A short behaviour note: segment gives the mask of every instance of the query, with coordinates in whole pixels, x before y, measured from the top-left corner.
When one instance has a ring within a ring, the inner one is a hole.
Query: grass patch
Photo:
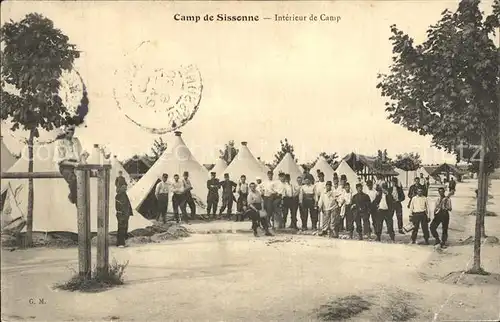
[[[372,304],[366,300],[357,295],[351,295],[343,297],[334,300],[324,305],[321,305],[317,313],[318,318],[322,321],[339,321],[348,319],[357,315],[364,311],[369,310]]]
[[[115,259],[109,266],[108,274],[99,274],[96,267],[94,267],[91,273],[90,279],[85,279],[82,277],[75,271],[73,276],[69,281],[55,285],[54,288],[56,289],[74,292],[75,291],[90,293],[94,293],[101,292],[113,287],[119,286],[124,284],[123,277],[126,268],[130,262],[118,263]]]
[[[374,321],[408,321],[417,317],[419,313],[413,302],[416,298],[418,294],[411,293],[397,288],[390,290],[386,293],[379,294],[379,311],[373,318]]]
[[[416,317],[417,317],[417,312],[415,308],[407,302],[409,300],[392,300],[390,304],[386,309],[389,314],[389,321],[407,321]]]

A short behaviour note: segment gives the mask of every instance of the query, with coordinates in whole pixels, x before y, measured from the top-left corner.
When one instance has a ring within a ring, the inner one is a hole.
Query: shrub
[[[54,288],[67,291],[76,291],[94,293],[104,291],[110,288],[124,284],[123,277],[125,270],[128,265],[128,261],[124,263],[118,263],[115,259],[109,266],[107,274],[101,274],[98,272],[96,267],[93,268],[90,279],[86,279],[81,276],[75,271],[73,277],[68,281],[60,284],[56,284]]]

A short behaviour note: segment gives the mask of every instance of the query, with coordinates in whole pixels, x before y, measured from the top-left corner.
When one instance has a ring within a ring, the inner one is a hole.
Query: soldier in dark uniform
[[[222,187],[222,194],[223,192],[222,201],[222,206],[220,209],[219,216],[222,216],[222,214],[226,209],[227,207],[227,219],[230,219],[232,215],[232,210],[234,198],[234,193],[237,186],[236,182],[231,181],[227,172],[225,175],[224,173],[224,181],[220,182],[220,186]]]
[[[129,217],[133,216],[133,212],[131,204],[126,192],[127,188],[127,184],[122,184],[124,185],[119,186],[115,198],[115,207],[118,226],[117,229],[117,241],[116,245],[121,248],[125,246],[125,242],[127,238],[128,234],[128,227]]]
[[[393,178],[392,179],[392,185],[388,190],[389,194],[392,196],[394,203],[392,208],[395,212],[397,220],[398,228],[398,230],[400,234],[404,234],[403,227],[403,218],[402,203],[405,199],[405,195],[402,187],[399,183],[397,178],[395,177]]]
[[[219,198],[219,194],[220,184],[219,180],[216,177],[216,172],[211,172],[211,177],[207,182],[208,195],[207,196],[207,213],[208,217],[210,217],[211,212],[214,217],[216,216]]]

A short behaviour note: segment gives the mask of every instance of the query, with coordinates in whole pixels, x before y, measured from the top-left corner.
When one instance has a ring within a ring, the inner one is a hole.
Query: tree
[[[275,154],[274,158],[274,162],[272,166],[272,168],[276,167],[282,160],[287,153],[290,153],[296,164],[298,160],[296,159],[294,151],[294,147],[288,141],[286,137],[285,139],[280,141],[280,148]]]
[[[152,162],[153,163],[157,161],[163,154],[167,149],[167,143],[163,141],[163,137],[159,137],[159,138],[154,140],[153,145],[151,149],[151,155],[148,155],[148,157]]]
[[[239,151],[239,150],[235,148],[233,139],[225,145],[224,149],[219,151],[220,153],[220,158],[221,158],[227,163],[225,164],[230,164],[232,161],[236,156]]]
[[[406,173],[406,183],[408,186],[408,171],[415,171],[419,169],[421,165],[421,161],[420,156],[418,153],[414,153],[410,152],[412,153],[407,153],[396,155],[396,160],[392,162],[395,167],[405,171]]]
[[[318,155],[324,158],[330,166],[334,167],[338,162],[336,160],[338,157],[337,153],[333,152],[335,153],[327,154],[326,152],[322,152]]]
[[[301,169],[309,169],[309,170],[313,168],[314,167],[314,163],[316,162],[310,162],[306,163],[303,163],[299,165],[303,168]]]
[[[29,162],[28,171],[33,172],[33,142],[39,135],[39,129],[50,131],[69,123],[72,117],[59,95],[60,79],[62,72],[72,70],[74,60],[80,56],[75,45],[69,43],[69,38],[58,29],[54,28],[53,22],[39,14],[31,13],[19,22],[10,21],[4,24],[0,30],[0,40],[3,44],[1,66],[1,89],[2,105],[0,116],[2,120],[10,119],[13,124],[11,130],[15,131],[19,129],[29,131],[29,137],[27,141]],[[29,179],[27,223],[27,246],[32,245],[33,201],[33,179]],[[6,85],[15,88],[16,93],[10,93],[4,89]],[[82,105],[89,103],[85,95],[82,99]],[[77,123],[84,121],[77,117],[72,122]]]
[[[374,169],[377,170],[381,172],[389,171],[393,169],[392,160],[388,156],[387,150],[385,148],[384,151],[380,150],[377,151],[377,156],[374,163]]]
[[[447,10],[442,12],[441,19],[427,30],[427,39],[423,44],[415,46],[412,38],[398,29],[395,25],[391,26],[393,50],[393,62],[390,68],[390,74],[378,76],[381,80],[377,87],[381,89],[382,96],[387,98],[386,109],[392,121],[422,135],[430,135],[434,146],[455,154],[467,152],[462,146],[479,146],[478,150],[479,172],[477,211],[474,250],[474,264],[469,273],[483,273],[480,260],[481,234],[481,218],[486,210],[487,176],[484,170],[486,152],[498,153],[499,101],[500,95],[498,58],[499,51],[492,39],[495,35],[495,28],[499,28],[500,0],[494,0],[493,13],[484,19],[479,9],[479,0],[462,0],[454,13]],[[471,155],[464,154],[461,159],[470,159]]]

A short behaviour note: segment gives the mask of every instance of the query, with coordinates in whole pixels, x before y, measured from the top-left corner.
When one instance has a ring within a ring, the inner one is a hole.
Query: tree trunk
[[[481,266],[481,222],[483,214],[482,212],[483,208],[482,206],[483,202],[482,202],[484,194],[484,185],[485,175],[484,177],[485,169],[485,164],[486,140],[485,135],[481,133],[481,138],[480,159],[479,163],[478,186],[478,192],[476,210],[475,232],[474,239],[474,251],[473,266],[469,272],[469,273],[474,274],[480,274],[484,272]]]
[[[33,225],[34,188],[33,181],[33,177],[28,180],[28,203],[27,216],[26,221],[27,219],[26,234],[26,246],[31,247],[33,243],[32,235]],[[28,141],[28,158],[29,163],[28,168],[28,173],[32,173],[34,168],[33,164],[34,160],[33,155],[34,130],[31,130]]]
[[[406,172],[406,188],[408,188],[408,169]]]
[[[486,238],[487,236],[485,232],[485,218],[487,209],[488,195],[489,176],[487,172],[485,171],[484,175],[483,184],[483,197],[481,201],[481,208],[482,206],[481,215],[481,236],[482,238]]]

